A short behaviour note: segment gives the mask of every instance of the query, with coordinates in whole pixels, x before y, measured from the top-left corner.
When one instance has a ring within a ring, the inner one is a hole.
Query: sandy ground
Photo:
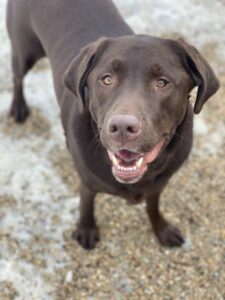
[[[156,2],[152,0],[115,0],[126,20],[137,32],[161,36],[177,37],[181,35],[200,49],[213,66],[221,81],[221,90],[208,103],[201,114],[195,118],[195,140],[193,150],[189,160],[181,170],[174,176],[162,197],[162,211],[187,235],[187,241],[183,249],[171,250],[160,248],[154,237],[146,216],[144,205],[130,207],[121,199],[105,195],[99,195],[97,201],[97,217],[102,239],[96,250],[89,252],[83,251],[71,238],[71,234],[77,221],[79,200],[77,189],[79,182],[66,149],[53,89],[50,69],[47,60],[40,62],[26,78],[26,96],[32,111],[32,116],[24,126],[18,126],[7,118],[12,92],[9,43],[5,27],[5,12],[6,0],[0,0],[0,188],[0,300],[12,299],[31,300],[102,300],[145,299],[167,300],[172,299],[203,300],[225,300],[225,205],[225,33],[225,5],[224,1],[178,0],[163,0]]]

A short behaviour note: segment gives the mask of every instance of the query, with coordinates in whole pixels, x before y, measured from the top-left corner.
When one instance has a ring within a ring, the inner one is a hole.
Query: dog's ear
[[[86,79],[97,63],[101,55],[109,44],[109,39],[101,38],[95,42],[89,44],[81,50],[79,54],[74,58],[68,67],[63,76],[63,82],[66,87],[78,98],[79,104],[80,112],[83,112],[85,105],[86,97]]]
[[[214,72],[210,66],[196,48],[190,45],[181,38],[177,40],[177,41],[184,51],[184,56],[185,66],[188,72],[192,78],[194,83],[194,87],[198,86],[196,101],[194,107],[194,113],[198,114],[201,110],[205,102],[218,90],[219,86],[219,82]]]

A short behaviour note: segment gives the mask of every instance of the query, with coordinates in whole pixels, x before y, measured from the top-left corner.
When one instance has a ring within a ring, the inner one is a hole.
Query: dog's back
[[[66,0],[68,1],[60,0],[16,0],[18,1],[9,0],[8,5],[8,16],[7,21],[10,38],[17,56],[21,56],[22,61],[24,56],[29,57],[29,65],[34,63],[38,59],[46,54],[50,60],[53,73],[58,100],[60,100],[62,88],[60,87],[62,75],[68,65],[74,56],[87,44],[103,36],[114,37],[133,33],[127,24],[123,20],[114,4],[109,0]],[[23,53],[25,48],[27,53]]]

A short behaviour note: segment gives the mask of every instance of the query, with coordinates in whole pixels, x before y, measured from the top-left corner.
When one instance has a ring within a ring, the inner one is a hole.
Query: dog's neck
[[[193,110],[190,101],[188,101],[186,112],[183,118],[183,119],[177,127],[166,149],[167,153],[174,153],[174,149],[179,146],[180,142],[185,141],[187,133],[187,128],[189,128],[189,130],[192,134],[193,120]],[[184,134],[185,131],[185,136]]]

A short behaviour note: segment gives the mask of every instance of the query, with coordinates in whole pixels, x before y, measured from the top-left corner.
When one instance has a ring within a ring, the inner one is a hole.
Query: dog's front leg
[[[73,238],[75,239],[79,242],[82,247],[89,250],[95,248],[96,242],[100,241],[99,240],[99,231],[95,221],[94,212],[94,199],[97,193],[91,190],[87,187],[87,186],[82,183],[81,182],[80,191],[80,218],[77,230],[73,233]]]
[[[172,247],[178,247],[182,245],[184,243],[184,239],[179,229],[172,225],[166,220],[164,218],[160,212],[159,207],[159,205],[160,193],[156,193],[146,198],[147,210],[147,211],[153,230],[157,237],[159,241],[163,246]]]

